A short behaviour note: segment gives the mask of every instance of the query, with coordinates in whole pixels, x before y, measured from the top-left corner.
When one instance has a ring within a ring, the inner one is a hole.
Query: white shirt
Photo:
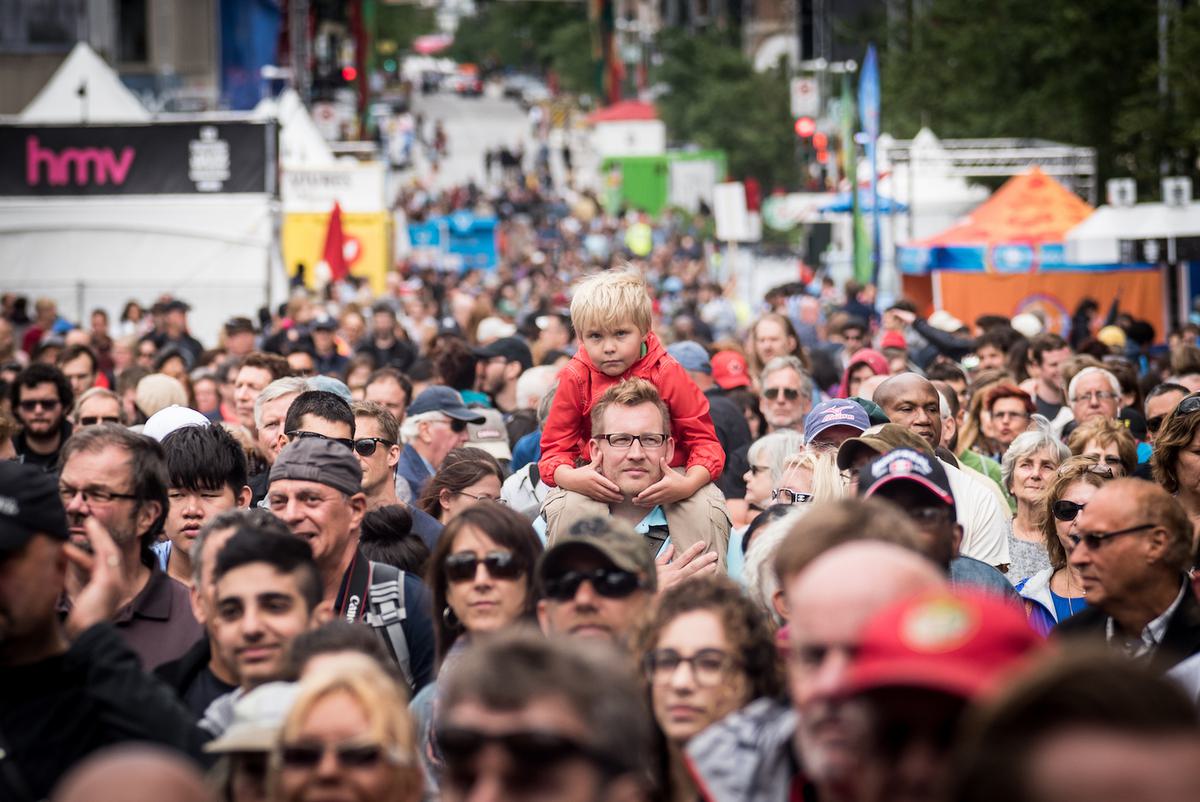
[[[986,563],[994,567],[1010,563],[1008,540],[1011,529],[1011,519],[1009,511],[1003,508],[993,493],[984,485],[959,468],[939,460],[947,475],[955,503],[958,523],[964,528],[960,554]]]
[[[1183,599],[1185,593],[1190,590],[1189,583],[1186,580],[1171,605],[1157,617],[1145,625],[1137,639],[1117,633],[1115,620],[1110,615],[1106,622],[1106,639],[1111,644],[1115,639],[1121,642],[1131,657],[1142,657],[1155,651],[1165,635],[1170,619]]]

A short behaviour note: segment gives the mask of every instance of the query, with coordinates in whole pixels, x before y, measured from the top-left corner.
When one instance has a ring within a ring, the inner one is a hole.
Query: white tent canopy
[[[1161,203],[1144,203],[1126,207],[1103,205],[1085,220],[1067,233],[1065,238],[1066,258],[1068,262],[1079,264],[1115,264],[1121,262],[1120,241],[1200,237],[1200,201],[1179,207],[1168,206]]]
[[[326,167],[335,164],[336,159],[328,143],[318,130],[315,123],[296,92],[291,88],[284,90],[277,98],[261,100],[254,110],[254,116],[260,118],[276,118],[279,123],[279,141],[280,163],[286,168]]]
[[[115,72],[84,42],[79,42],[43,88],[18,116],[19,121],[25,123],[110,123],[147,122],[152,117],[131,91],[123,85]]]

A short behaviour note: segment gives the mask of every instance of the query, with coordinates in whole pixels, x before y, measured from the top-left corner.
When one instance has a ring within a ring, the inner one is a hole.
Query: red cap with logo
[[[746,387],[751,385],[746,359],[739,352],[727,350],[719,352],[712,356],[711,361],[713,379],[718,386],[725,390],[741,387]]]
[[[880,688],[908,687],[933,690],[971,699],[991,692],[1045,642],[1032,630],[1022,610],[999,596],[973,592],[938,591],[910,598],[881,611],[865,628],[858,654],[843,690],[847,695]]]

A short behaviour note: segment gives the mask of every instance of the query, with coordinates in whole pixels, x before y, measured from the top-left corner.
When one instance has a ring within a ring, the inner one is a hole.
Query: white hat
[[[1014,316],[1011,321],[1011,327],[1028,339],[1035,337],[1043,331],[1043,325],[1036,315],[1026,312]]]
[[[504,424],[502,413],[495,409],[474,409],[484,417],[483,423],[475,424],[468,424],[468,442],[464,445],[481,449],[487,452],[499,460],[511,460],[512,456],[506,428]]]
[[[517,331],[516,326],[499,317],[492,316],[482,319],[476,328],[476,340],[481,346],[501,338],[513,336]]]
[[[207,753],[270,752],[281,728],[298,694],[299,684],[288,682],[270,682],[253,689],[235,702],[232,723],[219,738],[206,744],[203,750]]]
[[[169,434],[179,429],[189,426],[201,426],[206,427],[211,425],[211,421],[201,413],[191,408],[178,405],[171,405],[153,414],[146,422],[142,433],[160,442]]]
[[[963,323],[947,311],[943,310],[936,310],[928,319],[928,323],[935,328],[950,333],[956,332],[963,328]]]

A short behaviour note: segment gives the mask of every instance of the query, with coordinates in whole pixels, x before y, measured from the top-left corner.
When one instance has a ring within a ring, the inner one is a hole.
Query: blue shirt
[[[1060,596],[1051,589],[1049,592],[1054,605],[1054,609],[1056,620],[1060,623],[1068,618],[1089,608],[1085,599],[1071,598]]]

